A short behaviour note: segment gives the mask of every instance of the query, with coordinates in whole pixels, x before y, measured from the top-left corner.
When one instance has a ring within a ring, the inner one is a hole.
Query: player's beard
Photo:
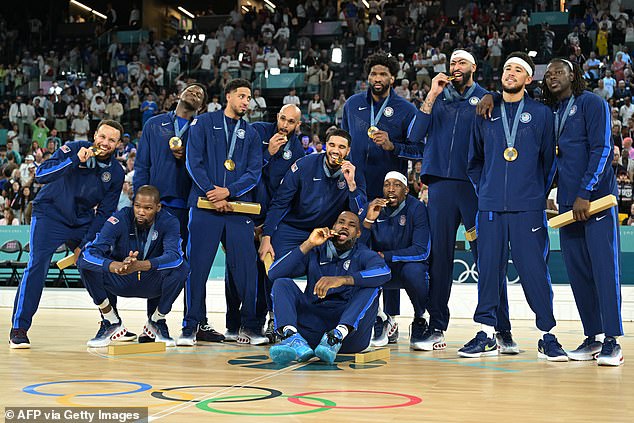
[[[239,107],[231,106],[234,113],[234,114],[240,118],[241,118],[246,114],[246,110],[242,111]]]
[[[186,110],[190,112],[195,112],[199,110],[190,102],[185,100],[180,100]]]
[[[515,94],[523,90],[525,86],[519,85],[516,87],[506,87],[503,83],[502,89],[503,87],[503,92],[505,92],[509,94]]]
[[[470,80],[472,75],[472,71],[470,70],[463,73],[462,74],[461,81],[459,82],[455,81],[457,80],[452,81],[452,84],[457,91],[461,92],[466,86],[466,85]]]
[[[373,84],[371,87],[371,89],[372,93],[378,97],[383,97],[388,90],[389,90],[389,86],[388,86],[381,84],[382,88],[380,90],[376,90]]]
[[[146,230],[150,228],[152,223],[146,219],[145,219],[142,224],[135,216],[135,222],[138,228],[142,230]]]
[[[345,241],[341,242],[340,243],[336,236],[335,238],[332,242],[338,252],[344,252],[350,250],[354,247],[356,240],[356,238],[348,237],[347,237]]]

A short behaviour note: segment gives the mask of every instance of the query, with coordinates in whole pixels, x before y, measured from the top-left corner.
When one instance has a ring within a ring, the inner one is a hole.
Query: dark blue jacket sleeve
[[[555,154],[554,116],[548,108],[545,113],[545,119],[542,136],[542,143],[540,152],[543,166],[543,174],[546,179],[544,184],[547,196],[554,178],[556,169]]]
[[[271,266],[269,270],[268,276],[271,281],[281,278],[292,278],[306,275],[309,258],[311,254],[314,254],[313,250],[309,251],[305,256],[301,251],[299,245],[274,262]]]
[[[352,191],[348,191],[348,204],[350,211],[351,211],[359,216],[359,211],[365,209],[367,203],[367,199],[365,179],[361,173],[357,172],[355,175],[356,190]]]
[[[374,288],[383,285],[391,279],[391,273],[390,269],[382,258],[375,252],[370,250],[366,250],[361,253],[361,259],[365,264],[364,270],[358,271],[351,274],[354,280],[354,285],[359,287]]]
[[[348,112],[349,102],[345,102],[344,105],[342,115],[341,128],[347,131],[348,132],[350,132],[349,114]]]
[[[271,236],[288,211],[291,206],[291,202],[300,187],[300,175],[301,169],[298,168],[297,161],[287,172],[283,179],[281,184],[276,192],[266,216],[265,222],[263,228],[263,236]],[[295,167],[296,171],[292,172]]]
[[[613,146],[611,136],[611,118],[609,106],[604,100],[597,96],[592,95],[583,103],[586,128],[586,133],[588,134],[589,150],[589,158],[585,172],[583,176],[577,197],[589,200],[592,192],[595,188],[606,168],[612,165],[610,158],[613,153]]]
[[[249,143],[247,171],[239,177],[237,181],[232,183],[227,187],[230,193],[230,198],[236,199],[250,191],[256,186],[260,179],[262,166],[262,154],[260,137],[254,129],[250,128],[247,132],[251,138]]]
[[[423,204],[416,208],[413,221],[414,225],[413,232],[412,245],[408,247],[401,249],[389,251],[383,251],[385,261],[388,263],[393,262],[418,262],[427,260],[429,256],[431,248],[431,244],[430,231],[427,211]]]
[[[188,140],[186,148],[186,167],[195,184],[205,193],[215,188],[214,184],[208,176],[204,161],[207,156],[206,148],[207,136],[207,131],[206,127],[213,124],[204,114],[203,117],[196,118],[190,126]]]
[[[471,133],[468,164],[467,174],[473,185],[478,194],[478,188],[484,164],[484,140],[480,132],[482,119],[481,117],[476,116],[472,125],[472,129]]]
[[[72,169],[76,168],[81,163],[77,156],[80,146],[76,145],[71,148],[69,145],[64,145],[57,150],[50,158],[42,163],[36,170],[35,178],[38,183],[42,183],[44,184],[52,182],[64,176]]]
[[[151,125],[146,124],[145,126],[138,144],[136,159],[134,165],[134,171],[133,184],[134,194],[142,186],[149,184],[150,178],[151,154],[150,156],[151,146],[150,142],[151,138],[150,133],[152,129]]]
[[[79,266],[89,270],[98,271],[109,272],[109,265],[114,261],[109,256],[118,240],[127,228],[124,224],[115,217],[115,223],[112,222],[112,219],[106,221],[94,240],[86,244],[85,248],[80,258],[81,262]]]
[[[398,157],[413,160],[418,160],[422,159],[424,147],[424,140],[425,134],[421,119],[422,112],[415,110],[408,119],[404,119],[403,123],[407,125],[406,131],[406,138],[405,142],[393,142],[395,148],[394,152]]]
[[[167,219],[162,229],[164,231],[163,240],[163,254],[158,257],[154,257],[149,259],[152,269],[161,270],[172,269],[180,266],[183,262],[180,233],[180,228],[178,220],[175,218]]]
[[[117,208],[124,180],[123,171],[117,172],[113,172],[113,180],[103,199],[97,206],[95,216],[88,230],[84,236],[79,246],[82,247],[95,238],[96,234],[103,225],[107,218],[115,212]],[[112,166],[120,166],[116,161]]]

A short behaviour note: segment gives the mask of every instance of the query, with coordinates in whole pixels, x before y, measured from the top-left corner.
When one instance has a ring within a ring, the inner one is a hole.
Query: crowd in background
[[[439,1],[410,0],[405,2],[387,1],[354,1],[308,0],[291,7],[278,6],[273,14],[266,9],[244,13],[234,10],[215,33],[157,39],[152,31],[137,43],[119,43],[114,28],[139,28],[140,13],[136,5],[131,6],[128,19],[110,7],[100,40],[109,40],[101,47],[93,38],[82,40],[67,39],[47,44],[41,40],[42,22],[32,18],[25,29],[0,16],[0,117],[0,200],[5,212],[0,224],[30,223],[30,203],[40,187],[34,180],[35,168],[67,140],[88,140],[100,119],[120,120],[127,132],[117,156],[128,173],[119,205],[129,205],[136,146],[144,123],[153,115],[174,109],[178,93],[188,82],[199,81],[207,87],[210,112],[223,107],[225,85],[238,76],[252,81],[254,89],[247,120],[273,120],[280,104],[297,103],[303,112],[302,139],[306,153],[322,153],[321,139],[326,128],[340,122],[346,97],[368,89],[362,60],[375,50],[386,50],[398,57],[399,68],[394,87],[398,94],[419,106],[426,96],[435,73],[448,72],[450,52],[458,47],[471,51],[478,61],[477,83],[493,91],[499,88],[502,58],[514,50],[533,51],[537,63],[544,63],[553,57],[565,57],[581,66],[590,89],[607,100],[612,108],[612,136],[615,147],[615,169],[619,182],[620,211],[629,215],[633,205],[634,153],[632,146],[634,127],[632,52],[634,45],[634,20],[618,0],[568,2],[569,26],[562,44],[556,42],[556,32],[547,24],[533,25],[531,13],[556,10],[552,1],[472,1],[462,5],[455,16],[445,16]],[[277,72],[303,72],[304,79],[277,103],[266,94],[265,78]],[[339,21],[341,36],[325,43],[301,33],[307,22]],[[427,188],[420,183],[420,163],[413,163],[409,177],[411,193],[425,200]],[[334,49],[341,49],[343,61],[333,60]],[[539,98],[541,91],[537,83],[530,94]],[[75,23],[86,19],[79,14],[68,19]],[[197,14],[213,14],[211,10],[200,10]],[[634,223],[629,217],[623,224]]]

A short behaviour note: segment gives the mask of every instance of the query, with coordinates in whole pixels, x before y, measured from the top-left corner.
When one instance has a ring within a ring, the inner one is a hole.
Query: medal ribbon
[[[232,160],[232,157],[235,149],[235,145],[237,138],[237,132],[239,129],[241,120],[239,120],[236,124],[232,134],[227,157],[227,160]],[[229,143],[229,134],[228,127],[226,119],[228,118],[224,117],[223,119],[225,135],[226,135],[226,142]]]
[[[370,124],[371,128],[372,126],[376,127],[378,124],[389,101],[391,93],[390,92],[380,108],[377,115],[375,117],[374,108],[374,102],[372,98],[371,97],[370,116]]]
[[[505,134],[506,142],[508,148],[514,148],[520,117],[522,113],[524,105],[524,100],[523,97],[520,103],[516,114],[514,118],[512,131],[509,130],[509,124],[505,108],[505,102],[503,101],[501,105],[501,112],[504,130]]]

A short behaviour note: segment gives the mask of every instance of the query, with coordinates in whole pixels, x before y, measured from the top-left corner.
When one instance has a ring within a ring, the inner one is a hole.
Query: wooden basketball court
[[[171,422],[202,421],[343,421],[347,422],[386,421],[471,421],[502,420],[539,422],[554,421],[591,422],[595,421],[634,422],[634,363],[634,337],[620,337],[626,364],[617,368],[599,368],[595,362],[550,363],[536,358],[536,346],[539,333],[528,320],[514,321],[514,335],[522,350],[520,355],[477,359],[459,359],[455,352],[478,330],[470,320],[453,320],[447,336],[448,348],[444,351],[426,353],[410,351],[408,345],[408,320],[400,319],[401,336],[399,344],[391,347],[391,360],[355,365],[352,356],[342,356],[332,367],[317,361],[283,367],[277,366],[268,359],[268,347],[241,346],[234,343],[200,345],[193,348],[170,348],[162,353],[108,356],[107,349],[88,350],[84,343],[98,331],[98,314],[96,310],[41,309],[29,334],[33,348],[29,350],[10,350],[7,345],[0,349],[0,396],[3,406],[74,406],[149,407],[150,421]],[[565,349],[573,349],[582,339],[580,322],[560,322],[556,332]],[[139,334],[145,320],[143,312],[127,311],[122,313],[127,328]],[[172,335],[178,335],[180,312],[167,318]],[[11,309],[1,308],[0,321],[10,322]],[[212,314],[214,326],[221,329],[224,315]],[[626,334],[634,332],[634,323],[625,323]],[[10,328],[5,324],[3,333],[8,334]]]

